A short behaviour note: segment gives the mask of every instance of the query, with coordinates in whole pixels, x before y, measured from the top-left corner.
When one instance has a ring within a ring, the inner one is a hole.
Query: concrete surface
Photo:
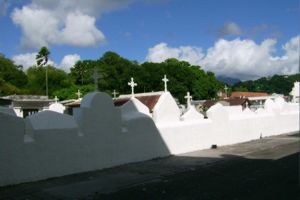
[[[215,149],[211,149],[187,153],[176,156],[120,166],[108,169],[72,175],[36,182],[4,187],[0,188],[0,199],[73,199],[142,199],[178,199],[173,195],[177,194],[180,199],[194,199],[198,189],[194,191],[189,191],[190,188],[194,188],[197,183],[201,188],[206,186],[209,182],[219,177],[226,181],[230,173],[237,173],[243,169],[247,168],[247,175],[235,174],[230,179],[236,179],[240,178],[254,180],[253,185],[261,184],[265,179],[259,182],[255,182],[255,177],[248,177],[252,172],[266,174],[263,170],[258,170],[256,161],[263,161],[272,162],[270,170],[275,166],[276,162],[286,158],[299,152],[299,134],[293,133],[276,136],[234,145],[226,146]],[[222,167],[228,171],[224,175],[213,169]],[[293,173],[297,181],[299,177],[299,171],[288,170],[289,173]],[[167,193],[164,188],[168,188],[168,183],[175,191]],[[218,197],[208,198],[212,196],[204,196],[204,199],[219,199]],[[214,190],[217,195],[220,188],[216,187]],[[281,171],[274,171],[273,174],[281,174]],[[181,190],[183,186],[188,187],[188,189]],[[299,158],[294,156],[294,161],[296,157],[296,165]],[[238,168],[241,164],[246,166]],[[184,177],[178,181],[178,177]],[[278,182],[284,180],[273,180]],[[283,169],[288,169],[288,165]],[[159,196],[152,196],[154,194]],[[159,190],[158,194],[156,190]]]

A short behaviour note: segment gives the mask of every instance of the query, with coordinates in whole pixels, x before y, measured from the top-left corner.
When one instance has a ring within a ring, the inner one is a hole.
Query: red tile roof
[[[148,95],[146,96],[136,96],[135,98],[142,102],[142,103],[148,107],[150,112],[153,112],[153,109],[158,101],[161,95]],[[127,102],[130,98],[129,97],[127,98],[122,98],[114,100],[115,107],[116,106],[121,106]]]
[[[270,96],[270,94],[262,92],[245,92],[235,91],[234,93],[233,91],[230,97],[233,98],[240,97],[238,98],[243,97],[253,97],[266,96]]]
[[[156,94],[154,95],[136,96],[135,98],[142,102],[142,103],[148,107],[150,112],[152,112],[154,107],[158,101],[161,95],[160,94]],[[114,100],[114,105],[117,106],[121,106],[127,102],[130,98],[131,97],[125,97],[123,98],[119,98]],[[73,107],[79,107],[81,102],[79,101],[81,100],[76,100],[76,101],[69,103],[65,104],[66,106]]]

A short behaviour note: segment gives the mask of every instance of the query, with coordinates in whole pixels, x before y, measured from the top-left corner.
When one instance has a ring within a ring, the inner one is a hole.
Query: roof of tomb
[[[243,97],[241,98],[250,97],[257,97],[266,96],[270,96],[270,94],[263,92],[245,92],[235,91],[234,93],[233,91],[230,97],[233,98],[239,98]]]
[[[134,94],[134,97],[140,101],[145,105],[148,107],[150,112],[153,112],[153,109],[157,103],[160,97],[164,92],[150,92],[148,93],[140,93]],[[131,96],[132,98],[131,94],[127,95],[121,95],[116,99],[113,100],[115,106],[121,106],[130,100]],[[80,99],[79,99],[72,102],[65,104],[65,106],[72,107],[79,107],[81,103]]]
[[[1,97],[1,101],[4,102],[5,100],[9,103],[10,100],[10,105],[12,105],[14,107],[29,108],[38,108],[45,107],[49,106],[50,103],[56,101],[52,99],[48,99],[48,97],[47,96],[33,95],[11,95],[7,96]]]
[[[153,109],[158,101],[161,95],[157,94],[153,94],[155,95],[139,96],[135,96],[135,98],[142,102],[142,103],[148,107],[150,112],[153,112]],[[119,98],[115,100],[114,101],[115,106],[121,106],[126,103],[126,102],[131,99],[128,97],[124,97],[126,98]]]

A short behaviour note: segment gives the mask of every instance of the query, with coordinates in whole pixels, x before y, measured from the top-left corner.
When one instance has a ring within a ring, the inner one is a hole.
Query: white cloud
[[[74,66],[75,63],[81,59],[80,56],[81,55],[75,54],[72,54],[64,56],[59,66],[61,68],[65,71],[68,72],[70,72],[70,68]]]
[[[24,70],[25,70],[31,66],[36,65],[36,61],[35,59],[36,53],[25,53],[27,54],[22,54],[16,55],[12,57],[13,62],[17,65],[22,65]]]
[[[146,58],[146,60],[154,62],[161,62],[168,58],[176,58],[180,60],[184,60],[194,64],[202,66],[206,70],[214,71],[218,75],[224,75],[244,80],[249,79],[254,79],[263,76],[268,76],[276,74],[291,74],[299,72],[299,59],[298,42],[300,37],[297,36],[290,39],[282,48],[283,52],[284,52],[282,56],[273,56],[277,52],[276,45],[277,40],[271,39],[267,39],[258,44],[252,40],[242,40],[238,38],[233,40],[229,40],[221,39],[216,42],[213,47],[208,48],[206,54],[201,53],[201,48],[187,46],[175,48],[169,46],[165,43],[161,43],[149,49]]]
[[[23,70],[25,71],[30,67],[36,65],[36,57],[37,53],[25,53],[27,54],[22,54],[16,55],[12,57],[13,62],[17,65],[21,65],[23,66]],[[48,60],[48,62],[47,64],[51,65],[56,66],[56,65],[52,60]]]
[[[228,35],[240,35],[242,33],[242,29],[239,26],[239,25],[233,22],[228,22],[224,24],[218,31],[218,35],[221,37]]]
[[[29,67],[34,66],[36,66],[36,57],[37,53],[36,52],[34,53],[29,53],[16,55],[12,57],[13,62],[17,65],[21,65],[23,66],[23,70],[26,71]],[[80,55],[76,54],[68,54],[70,55],[65,55],[59,65],[50,59],[48,60],[47,64],[51,65],[58,68],[62,69],[67,72],[70,72],[70,68],[79,60],[80,60]]]
[[[22,31],[22,37],[21,42],[24,47],[37,48],[51,44],[64,44],[76,46],[95,46],[105,42],[105,37],[101,30],[96,27],[96,19],[104,13],[127,6],[132,0],[77,0],[75,4],[73,0],[63,0],[65,1],[55,0],[50,1],[44,0],[33,0],[30,4],[26,5],[21,8],[17,8],[12,12],[11,17],[14,23],[20,27]]]
[[[170,58],[176,58],[180,60],[188,61],[192,64],[198,64],[204,55],[203,54],[201,48],[194,47],[190,46],[182,46],[178,48],[174,48],[168,47],[166,43],[160,43],[149,49],[148,56],[147,54],[146,60],[153,62],[162,62],[167,59]]]

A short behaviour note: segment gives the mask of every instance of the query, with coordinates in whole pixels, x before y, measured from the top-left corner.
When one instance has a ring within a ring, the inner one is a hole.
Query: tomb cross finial
[[[131,76],[131,82],[128,82],[128,85],[131,86],[131,94],[133,98],[134,96],[134,87],[137,86],[137,83],[135,83],[133,78]]]
[[[120,93],[116,92],[116,90],[113,90],[113,94],[112,92],[113,96],[113,99],[116,99],[116,95]]]
[[[92,78],[93,76],[94,82],[94,90],[97,91],[98,91],[98,80],[100,77],[98,74],[98,72],[96,68],[94,68],[94,72]]]
[[[229,97],[228,96],[227,94],[228,88],[226,84],[224,88],[225,92],[225,96],[226,94],[225,98]]]
[[[80,99],[82,93],[81,93],[79,89],[78,90],[75,94],[77,95],[78,99]]]
[[[190,92],[187,92],[187,94],[184,98],[188,99],[187,100],[187,108],[190,108],[191,104],[192,96],[190,96]]]
[[[55,101],[55,103],[57,103],[59,99],[58,98],[56,95],[54,99]]]
[[[164,83],[164,92],[167,92],[167,82],[169,81],[166,76],[165,74],[164,77],[162,80]]]

